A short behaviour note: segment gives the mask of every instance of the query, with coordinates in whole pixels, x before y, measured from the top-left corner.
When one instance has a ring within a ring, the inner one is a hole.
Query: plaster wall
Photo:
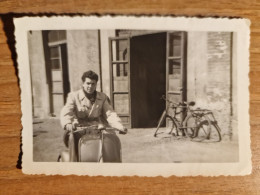
[[[82,84],[81,77],[84,72],[89,70],[93,70],[95,72],[100,76],[100,71],[99,48],[99,39],[98,30],[87,30],[89,31],[81,30],[68,30],[67,33],[67,38],[68,60],[69,76],[71,91],[74,91],[80,89]],[[100,90],[100,83],[99,81],[97,88],[97,90]]]
[[[33,104],[33,116],[36,117],[43,118],[48,116],[49,114],[50,107],[49,102],[49,92],[48,85],[46,79],[46,75],[45,62],[43,45],[42,32],[40,31],[31,31],[26,35],[28,35],[28,39],[29,59],[31,75],[32,92],[33,98],[32,96]]]
[[[101,30],[100,33],[101,51],[101,63],[102,81],[102,89],[104,93],[106,93],[111,99],[110,94],[111,91],[110,86],[110,68],[109,70],[110,65],[109,60],[110,60],[109,55],[109,37],[115,37],[115,30]]]
[[[188,32],[187,62],[187,97],[188,101],[196,101],[196,107],[198,107],[212,110],[216,118],[224,136],[229,137],[232,133],[232,127],[231,123],[232,119],[232,104],[231,100],[235,93],[232,88],[232,51],[231,42],[232,34],[229,32]]]

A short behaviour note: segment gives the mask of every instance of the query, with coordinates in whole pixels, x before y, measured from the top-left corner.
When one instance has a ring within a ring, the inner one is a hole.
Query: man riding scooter
[[[109,126],[119,130],[122,133],[127,133],[127,129],[123,126],[119,117],[110,104],[110,101],[107,95],[101,92],[96,91],[97,84],[98,80],[98,75],[94,72],[90,70],[82,74],[82,89],[68,94],[67,101],[65,105],[61,111],[60,119],[62,127],[65,131],[64,136],[64,144],[68,147],[69,136],[70,132],[74,131],[78,126],[91,126],[95,125],[100,127],[101,126]],[[121,162],[121,144],[119,139],[114,131],[108,130],[104,132],[103,141],[103,162]],[[78,141],[84,134],[80,132],[74,133],[75,151],[75,155],[78,156]]]

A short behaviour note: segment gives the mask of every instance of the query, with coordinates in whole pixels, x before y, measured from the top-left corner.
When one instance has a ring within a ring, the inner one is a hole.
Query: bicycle
[[[163,99],[169,103],[166,108],[162,114],[159,120],[157,128],[153,136],[156,137],[161,126],[164,121],[168,117],[172,122],[172,126],[169,134],[172,134],[173,129],[176,129],[176,133],[180,132],[187,137],[191,138],[192,141],[197,141],[201,142],[206,140],[209,142],[220,142],[222,138],[220,132],[221,130],[217,123],[217,122],[212,111],[205,109],[199,109],[201,108],[193,109],[190,108],[195,105],[195,102],[183,102],[177,104],[165,98],[163,95],[161,99]],[[182,114],[185,116],[183,120],[182,117],[177,118]],[[170,110],[172,110],[172,114],[169,113]]]

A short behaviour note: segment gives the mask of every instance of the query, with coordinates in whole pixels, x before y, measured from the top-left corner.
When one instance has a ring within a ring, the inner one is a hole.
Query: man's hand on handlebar
[[[119,134],[127,134],[128,131],[127,128],[122,129],[124,130],[119,131]]]
[[[65,129],[72,132],[73,131],[77,129],[75,128],[79,125],[76,123],[68,123],[67,125],[66,123]]]

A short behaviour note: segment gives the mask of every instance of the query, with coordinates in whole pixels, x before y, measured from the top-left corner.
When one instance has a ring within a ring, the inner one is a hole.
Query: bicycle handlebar
[[[186,108],[190,106],[194,106],[195,104],[195,102],[191,101],[192,102],[188,102],[182,101],[184,102],[179,102],[178,104],[171,101],[167,99],[166,98],[164,94],[161,98],[162,99],[170,103],[171,105],[171,107],[176,108]]]
[[[213,112],[212,111],[207,109],[202,109],[198,108],[194,110],[191,111],[194,113],[201,113],[205,115],[206,114],[212,114],[213,116]]]

